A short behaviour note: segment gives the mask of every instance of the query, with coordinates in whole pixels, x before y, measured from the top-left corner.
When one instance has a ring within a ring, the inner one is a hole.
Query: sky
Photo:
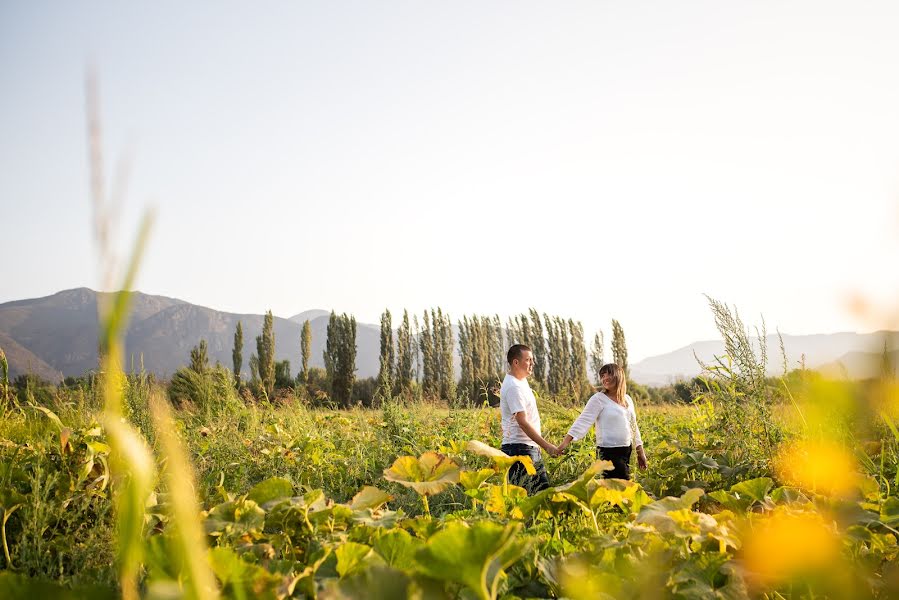
[[[609,340],[613,317],[624,327],[631,362],[718,335],[704,294],[737,307],[745,322],[794,335],[899,327],[899,35],[899,4],[891,1],[516,2],[60,2],[4,0],[0,7],[0,303],[79,287],[104,288],[93,232],[85,113],[85,79],[90,67],[97,73],[106,186],[117,172],[127,173],[113,248],[126,256],[146,210],[156,216],[135,288],[230,312],[290,316],[313,307],[351,313],[361,322],[376,323],[385,307],[395,315],[440,306],[456,320],[464,314],[518,314],[530,308],[583,321],[588,338],[601,329]]]

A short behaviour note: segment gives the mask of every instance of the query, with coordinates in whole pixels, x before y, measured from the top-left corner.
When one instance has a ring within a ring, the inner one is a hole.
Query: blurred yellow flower
[[[776,512],[755,522],[751,531],[744,541],[742,553],[747,569],[758,577],[771,582],[834,568],[834,561],[839,558],[840,540],[832,525],[828,523],[817,513]]]
[[[775,460],[775,469],[781,481],[819,493],[834,495],[846,495],[856,488],[859,477],[854,457],[843,445],[830,441],[804,441],[784,446]]]

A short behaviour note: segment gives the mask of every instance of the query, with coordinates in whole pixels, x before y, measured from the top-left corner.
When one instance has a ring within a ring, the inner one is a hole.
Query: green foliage
[[[292,388],[294,381],[291,375],[290,361],[286,359],[281,361],[277,361],[275,364],[275,389],[283,389]]]
[[[302,366],[300,374],[300,382],[304,384],[309,382],[309,360],[311,356],[311,343],[312,337],[310,320],[306,320],[303,324],[301,335],[301,354]]]
[[[241,373],[243,362],[243,331],[241,321],[238,321],[235,331],[232,353],[233,372],[235,380],[235,384],[239,386],[241,379]]]
[[[421,385],[425,397],[432,399],[443,399],[449,401],[454,400],[456,384],[452,356],[454,346],[451,321],[449,315],[445,315],[440,307],[435,310],[425,311],[423,317],[423,327],[419,337],[419,345],[421,352],[422,374]]]
[[[395,382],[394,393],[398,395],[408,394],[412,388],[412,383],[415,375],[413,367],[415,351],[408,313],[404,308],[403,315],[403,319],[397,331],[396,338],[396,347]]]
[[[256,337],[257,354],[250,359],[251,369],[254,373],[254,380],[258,378],[261,391],[266,399],[271,399],[274,393],[275,381],[275,343],[272,313],[270,309],[265,315],[261,335]]]
[[[300,406],[239,406],[233,411],[180,411],[169,430],[183,440],[193,458],[204,529],[213,548],[204,559],[215,575],[214,589],[225,597],[331,597],[384,598],[414,596],[441,598],[553,597],[596,598],[602,593],[622,597],[736,598],[755,597],[893,597],[899,588],[887,575],[899,556],[899,506],[894,485],[899,443],[886,422],[880,423],[876,461],[862,463],[852,492],[842,497],[784,486],[776,471],[764,471],[764,460],[742,460],[719,427],[717,403],[641,408],[640,423],[651,466],[633,482],[599,479],[604,463],[595,461],[590,443],[574,444],[565,458],[545,460],[553,488],[532,496],[506,482],[502,472],[516,459],[497,450],[500,433],[495,409],[453,409],[391,401],[378,410],[315,410]],[[112,567],[115,529],[110,510],[108,455],[103,427],[66,419],[45,408],[0,423],[0,508],[9,513],[5,531],[12,563],[24,576],[15,585],[36,586],[39,577],[67,589],[114,588],[118,577]],[[171,485],[162,483],[145,508],[146,572],[140,588],[158,594],[179,582],[187,591],[193,578],[176,556]],[[770,579],[758,577],[760,546],[782,549],[781,564],[800,564],[833,538],[826,571],[843,574],[841,580],[816,571]],[[553,440],[564,432],[578,412],[541,397],[544,432]],[[754,533],[782,531],[784,537],[767,546]],[[791,535],[796,524],[823,524],[808,535]]]
[[[531,347],[533,351],[534,359],[534,371],[533,378],[535,382],[541,385],[545,384],[546,380],[547,356],[546,343],[544,335],[543,327],[539,313],[535,308],[529,308],[531,340]],[[499,363],[504,364],[505,359],[504,355]]]
[[[591,351],[590,361],[591,371],[595,381],[598,385],[600,382],[600,370],[604,364],[604,335],[601,330],[595,335]]]
[[[382,395],[388,395],[392,392],[396,369],[395,368],[393,330],[392,331],[391,315],[389,310],[385,310],[381,316],[380,331],[380,339],[379,372],[377,378],[377,388]]]
[[[592,388],[587,375],[587,354],[584,335],[583,325],[579,322],[569,319],[568,323],[569,331],[571,335],[570,342],[571,351],[570,353],[571,363],[570,372],[572,393],[577,397],[586,398],[591,395]]]
[[[327,331],[326,347],[324,351],[324,361],[331,387],[332,398],[342,407],[348,407],[353,396],[355,377],[356,339],[356,323],[355,318],[345,314],[338,316],[332,311],[329,320]]]
[[[9,394],[9,371],[8,362],[5,354],[0,347],[0,405],[4,405],[4,408]]]
[[[200,374],[204,373],[209,369],[208,352],[207,343],[205,339],[201,339],[198,345],[193,348],[190,353],[190,364],[189,368],[195,372]]]
[[[613,358],[613,362],[621,367],[628,378],[629,374],[628,356],[626,343],[623,328],[617,320],[612,319],[612,336],[611,347]]]
[[[495,403],[497,393],[503,374],[496,357],[503,355],[501,335],[498,316],[493,317],[472,315],[471,317],[465,316],[458,324],[458,341],[460,360],[460,379],[458,385],[459,392],[469,405],[479,405],[485,402]]]
[[[223,411],[233,411],[242,404],[236,395],[231,374],[226,368],[216,367],[202,373],[186,368],[179,369],[172,377],[169,384],[168,393],[171,401],[177,405],[183,405],[188,404],[196,408],[204,414],[210,415]]]
[[[700,387],[706,391],[694,396],[697,401],[709,401],[716,405],[717,423],[735,456],[742,460],[751,461],[760,468],[767,468],[784,436],[772,417],[773,396],[769,393],[765,376],[767,355],[764,322],[761,330],[755,329],[757,345],[754,345],[736,310],[713,299],[709,298],[716,325],[722,337],[725,348],[725,356],[716,357],[713,365],[703,365],[707,375],[700,379]]]

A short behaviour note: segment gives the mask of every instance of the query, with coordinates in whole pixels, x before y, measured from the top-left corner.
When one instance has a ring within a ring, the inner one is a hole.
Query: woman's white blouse
[[[633,401],[629,395],[625,395],[626,408],[616,403],[604,393],[598,392],[590,398],[580,415],[569,429],[568,433],[575,441],[584,437],[592,425],[596,425],[596,447],[617,447],[630,446],[634,440],[636,446],[642,446],[643,442],[637,424]]]

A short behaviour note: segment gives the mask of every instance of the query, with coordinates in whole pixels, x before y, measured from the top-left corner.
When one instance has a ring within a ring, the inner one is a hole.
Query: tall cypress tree
[[[595,336],[592,348],[591,357],[591,369],[595,380],[598,385],[600,382],[600,374],[599,372],[604,363],[604,335],[601,329]]]
[[[208,360],[207,343],[205,339],[201,339],[198,345],[193,348],[190,353],[190,369],[198,373],[204,373],[208,370],[209,364]]]
[[[623,329],[618,321],[614,319],[612,321],[612,337],[611,346],[614,362],[620,366],[629,378],[628,354]]]
[[[423,394],[428,397],[436,397],[439,393],[439,384],[436,377],[436,365],[434,349],[433,332],[431,315],[426,309],[423,314],[423,323],[419,338],[419,345],[421,352],[421,362],[422,370],[421,381]]]
[[[385,310],[381,316],[380,329],[380,342],[379,371],[377,383],[379,391],[383,394],[389,395],[393,387],[394,373],[394,350],[393,335],[390,310]]]
[[[8,396],[9,384],[9,368],[6,356],[1,347],[0,349],[0,402],[5,402]]]
[[[547,346],[546,350],[547,364],[547,377],[546,382],[550,393],[555,394],[559,392],[560,386],[559,367],[558,369],[560,352],[554,324],[552,318],[544,312],[543,317],[545,324]]]
[[[463,318],[458,324],[458,349],[460,360],[460,371],[459,388],[463,394],[471,400],[475,397],[474,373],[475,369],[474,362],[475,353],[472,327],[470,324],[467,316],[463,316]]]
[[[308,383],[309,377],[309,359],[311,355],[311,325],[309,320],[305,320],[303,325],[301,335],[301,365],[302,369],[300,375],[302,383]]]
[[[332,311],[328,322],[326,345],[323,355],[326,369],[331,386],[332,398],[342,407],[348,407],[352,399],[353,387],[355,380],[356,337],[356,319],[345,314],[338,316]]]
[[[413,329],[414,333],[412,337],[412,343],[413,371],[415,381],[421,383],[423,378],[422,373],[422,357],[420,343],[421,345],[422,329],[417,314],[413,316]]]
[[[451,319],[449,314],[443,314],[442,310],[438,307],[437,316],[437,321],[439,325],[438,345],[436,349],[438,358],[440,383],[439,387],[441,397],[448,401],[454,401],[456,393],[456,382],[452,357],[454,344]]]
[[[410,390],[414,374],[413,367],[413,351],[414,353],[412,334],[409,320],[408,311],[404,308],[403,318],[402,322],[397,332],[396,361],[395,394]]]
[[[263,324],[262,334],[256,338],[258,363],[258,372],[260,381],[263,389],[267,397],[271,398],[274,392],[275,378],[275,341],[273,327],[273,316],[271,310],[266,312]]]
[[[356,344],[357,324],[355,317],[343,314],[344,326],[343,363],[343,378],[347,405],[352,398],[355,380],[356,362],[357,348]]]
[[[542,384],[546,383],[546,365],[547,361],[546,350],[546,342],[544,338],[544,332],[539,313],[533,308],[529,309],[531,323],[532,341],[532,349],[534,357],[534,373],[533,378],[538,382]]]
[[[582,396],[589,391],[590,385],[587,373],[587,354],[584,337],[583,325],[579,322],[569,319],[568,323],[571,334],[571,358],[573,381],[573,387],[576,395]]]
[[[239,385],[240,381],[243,359],[242,360],[243,342],[243,334],[241,321],[238,321],[234,336],[234,344],[232,352],[233,371],[235,379],[235,385]]]

